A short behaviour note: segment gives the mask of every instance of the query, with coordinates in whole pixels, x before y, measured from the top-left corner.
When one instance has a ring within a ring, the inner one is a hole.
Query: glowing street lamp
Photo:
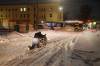
[[[41,21],[42,25],[44,22],[45,21]]]
[[[96,29],[96,22],[93,22],[93,28]]]
[[[63,9],[63,7],[61,5],[59,8],[59,11],[62,11]]]
[[[59,6],[58,10],[59,8],[59,20],[62,21],[62,17],[63,19],[62,15],[63,16],[62,12],[63,14],[62,10],[63,12],[63,7],[61,6]]]
[[[93,22],[94,25],[96,25],[96,22]]]

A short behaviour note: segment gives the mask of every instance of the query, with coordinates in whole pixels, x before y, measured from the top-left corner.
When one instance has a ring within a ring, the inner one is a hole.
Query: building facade
[[[28,4],[24,5],[26,4],[14,5],[9,4],[11,5],[0,5],[0,28],[5,28],[14,30],[16,27],[14,26],[20,27],[18,28],[20,32],[24,32],[26,29],[27,26],[27,30],[33,30],[35,27],[36,26],[43,21],[45,22],[48,21],[54,21],[56,22],[63,21],[63,11],[59,10],[60,4],[61,3],[40,3],[36,4],[38,3],[34,3],[32,4]]]

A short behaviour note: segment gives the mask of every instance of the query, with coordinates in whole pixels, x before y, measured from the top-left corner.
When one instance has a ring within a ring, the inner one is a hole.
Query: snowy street
[[[0,66],[99,66],[100,64],[100,53],[99,49],[100,45],[100,33],[99,31],[95,32],[90,31],[78,32],[65,32],[57,31],[53,31],[47,30],[49,31],[42,31],[43,34],[47,34],[47,36],[48,42],[46,46],[39,48],[34,49],[29,51],[27,46],[32,44],[32,36],[33,36],[35,32],[26,33],[22,34],[14,32],[6,36],[3,36],[3,38],[0,38]]]

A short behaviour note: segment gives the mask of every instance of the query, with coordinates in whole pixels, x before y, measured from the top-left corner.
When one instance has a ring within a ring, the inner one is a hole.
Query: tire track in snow
[[[71,37],[66,37],[68,38],[64,38],[56,41],[50,42],[45,48],[35,49],[38,51],[31,51],[27,53],[27,54],[22,56],[21,58],[19,57],[16,58],[3,65],[4,66],[64,66],[65,59],[64,61],[65,56],[64,58],[66,52],[65,47],[65,45],[69,43],[73,38]]]
[[[38,51],[35,53],[33,53],[32,57],[33,55],[38,57],[37,60],[39,58],[39,54],[40,56],[46,53],[43,51],[47,51],[46,50],[48,51],[49,49],[50,51],[51,47],[49,48],[48,46],[45,50],[44,48],[40,50],[39,49],[39,53]],[[15,64],[17,60],[17,64],[18,63],[25,59],[18,57],[10,61],[5,65],[9,66]],[[55,46],[53,47],[52,48],[56,47],[57,45],[56,44],[51,46]],[[55,41],[53,42],[56,42],[58,43],[59,40]],[[30,56],[29,54],[28,58]],[[42,53],[42,54],[41,55],[41,53]],[[48,50],[47,50],[47,49],[48,49]]]

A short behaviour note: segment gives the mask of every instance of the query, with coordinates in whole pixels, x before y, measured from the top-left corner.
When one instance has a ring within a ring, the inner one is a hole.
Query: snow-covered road
[[[75,37],[75,35],[70,37],[59,39],[61,40],[56,40],[49,43],[48,44],[48,45],[42,48],[29,51],[25,54],[22,56],[20,56],[8,62],[4,65],[2,66],[64,66],[69,65],[70,60],[68,60],[68,58],[70,54],[69,50],[70,51],[71,50],[68,44],[70,44],[71,41],[72,43],[72,41]]]
[[[28,45],[31,45],[32,43],[32,36],[33,36],[35,32],[31,32],[22,34],[21,33],[13,32],[11,34],[4,36],[0,37],[0,63],[1,65],[0,66],[4,63],[13,59],[17,56],[22,55],[24,55],[28,50]],[[58,45],[57,46],[57,48],[60,42],[62,46],[63,42],[66,43],[62,40],[65,39],[65,40],[70,42],[69,38],[72,38],[72,36],[78,35],[74,33],[63,32],[57,31],[53,31],[49,30],[51,31],[42,31],[43,34],[47,34],[48,42],[47,48],[46,46],[45,49],[42,49],[46,51],[47,49],[51,52],[53,49],[51,51],[52,46]],[[51,47],[49,50],[48,47]],[[57,51],[59,50],[58,48]],[[42,51],[41,52],[42,54]]]
[[[47,34],[48,42],[48,44],[46,46],[39,48],[34,49],[29,51],[28,49],[27,51],[27,46],[30,45],[31,45],[32,35],[33,37],[34,33],[31,33],[31,32],[27,34],[20,34],[20,36],[16,38],[15,42],[14,43],[14,44],[8,44],[8,48],[9,46],[9,45],[11,46],[9,52],[10,52],[10,54],[15,52],[15,58],[13,59],[11,58],[13,55],[9,57],[11,59],[6,62],[1,64],[0,66],[100,66],[100,50],[99,52],[100,48],[99,49],[100,45],[100,31],[96,32],[86,31],[78,33],[79,32],[73,33],[75,32],[68,32],[52,31],[42,31],[42,33]],[[20,47],[16,49],[16,51],[14,48],[16,47]],[[11,37],[17,37],[13,35],[12,33],[13,36]],[[22,36],[24,37],[22,40]],[[20,42],[16,42],[16,40],[18,41]],[[16,58],[16,54],[18,54],[17,56]],[[7,55],[6,59],[8,57]],[[13,49],[14,49],[15,50],[11,50]],[[0,52],[2,55],[1,51]],[[13,38],[9,38],[11,39]],[[3,45],[5,45],[4,43]],[[12,49],[11,48],[12,47],[13,47]]]

